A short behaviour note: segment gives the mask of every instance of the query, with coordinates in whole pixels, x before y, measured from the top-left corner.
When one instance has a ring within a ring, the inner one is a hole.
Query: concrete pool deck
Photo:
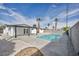
[[[16,53],[17,53],[23,49],[25,48],[28,48],[28,47],[35,47],[41,50],[40,50],[45,56],[64,56],[64,55],[66,56],[66,55],[68,55],[69,50],[67,50],[72,48],[68,48],[67,42],[68,42],[68,38],[66,34],[64,34],[64,36],[63,35],[61,39],[55,42],[47,41],[46,40],[41,40],[35,37],[37,37],[37,35],[31,35],[31,36],[19,36],[17,38],[14,38],[9,41],[10,42],[14,43],[13,48],[11,49],[11,47],[10,47],[11,44],[8,45],[6,45],[7,43],[4,42],[5,43],[4,46],[3,45],[0,46],[3,48],[3,50],[1,50],[2,53],[1,53],[1,55],[7,55],[5,54],[5,51],[6,53],[9,53],[8,55],[10,56],[13,56],[16,55]],[[8,52],[12,51],[11,53]],[[4,47],[6,48],[4,49]],[[13,50],[13,51],[12,51]],[[70,52],[71,53],[71,52]]]
[[[20,36],[16,39],[12,40],[11,41],[15,43],[15,50],[14,48],[15,52],[12,54],[10,55],[15,55],[16,53],[25,48],[32,47],[36,47],[40,49],[42,48],[49,43],[48,41],[44,41],[37,39],[35,39],[35,36]]]
[[[54,42],[52,42],[44,40],[39,40],[37,37],[36,39],[34,35],[32,36],[20,36],[16,38],[18,39],[10,40],[15,43],[15,47],[14,50],[16,51],[9,55],[14,55],[21,50],[25,48],[31,47],[35,47],[39,49],[40,49],[41,52],[46,56],[58,56],[62,55],[60,56],[68,55],[67,42],[67,40],[66,41],[67,38],[66,34],[64,37],[66,38],[65,40],[63,37],[58,41]],[[63,39],[64,39],[64,40],[63,41]]]

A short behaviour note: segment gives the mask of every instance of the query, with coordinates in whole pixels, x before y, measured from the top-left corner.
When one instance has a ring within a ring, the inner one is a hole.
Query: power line
[[[69,4],[67,2],[66,7],[66,27],[68,27],[68,14],[69,8]]]

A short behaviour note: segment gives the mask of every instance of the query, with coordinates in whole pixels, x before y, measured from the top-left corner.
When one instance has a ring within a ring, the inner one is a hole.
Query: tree
[[[56,17],[54,21],[55,21],[55,30],[57,30],[57,26],[58,20]]]
[[[48,27],[51,25],[48,23],[47,26]]]
[[[67,27],[63,27],[64,32],[65,31],[69,30],[69,27],[65,26]]]
[[[38,18],[36,19],[37,23],[37,33],[39,33],[40,25],[40,18]]]
[[[1,30],[5,28],[5,26],[3,25],[1,26],[0,27]]]
[[[48,22],[47,26],[49,27],[50,25]]]

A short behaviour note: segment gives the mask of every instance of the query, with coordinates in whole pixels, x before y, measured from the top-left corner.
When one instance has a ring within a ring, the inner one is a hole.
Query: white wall
[[[36,34],[37,30],[36,32],[36,29],[35,29],[31,30],[32,35],[33,34]],[[43,33],[45,31],[40,29],[39,32],[39,33]]]
[[[14,27],[6,27],[3,31],[3,35],[12,36],[14,35]],[[10,28],[10,29],[9,30],[9,28]]]
[[[11,29],[9,35],[14,36],[15,34],[14,27],[11,27]]]
[[[6,34],[7,36],[8,31],[8,27],[7,27],[3,30],[3,34]]]
[[[14,36],[15,34],[15,27],[7,27],[3,30],[3,34],[9,36]],[[26,28],[20,27],[16,27],[16,35],[24,35],[24,29]],[[29,34],[27,32],[27,28],[26,31],[25,35]],[[30,29],[29,28],[29,30],[30,30]]]
[[[36,29],[34,29],[32,30],[31,31],[32,34],[36,34]]]
[[[42,33],[45,31],[40,29],[39,32]]]
[[[18,35],[24,35],[24,28],[18,27],[16,28],[17,34]]]

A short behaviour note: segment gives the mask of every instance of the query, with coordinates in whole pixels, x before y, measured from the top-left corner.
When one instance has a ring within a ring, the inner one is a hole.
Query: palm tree
[[[40,25],[40,18],[37,18],[36,22],[37,20],[37,33],[39,33]]]
[[[49,27],[50,25],[48,22],[47,26]]]
[[[47,25],[48,26],[50,26],[49,22]]]
[[[55,21],[55,30],[57,30],[58,19],[56,17],[54,21]]]

